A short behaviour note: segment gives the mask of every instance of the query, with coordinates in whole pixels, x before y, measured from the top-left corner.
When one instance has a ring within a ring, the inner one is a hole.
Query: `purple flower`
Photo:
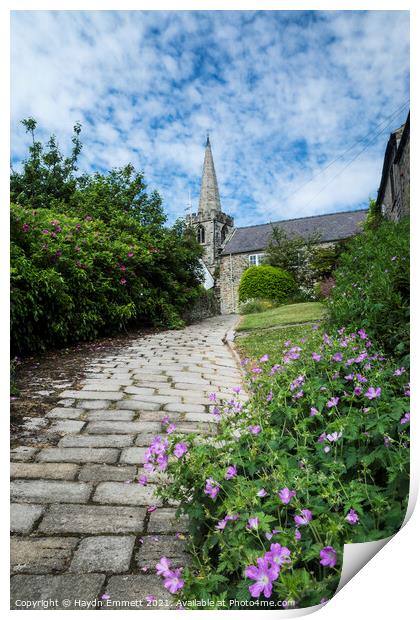
[[[235,386],[237,387],[233,387],[232,390],[234,393],[239,394],[241,390],[241,387],[239,386]]]
[[[276,564],[280,567],[282,564],[290,562],[290,551],[287,547],[283,547],[277,543],[272,543],[270,549],[270,551],[265,554],[265,558],[274,564]]]
[[[296,540],[300,540],[302,536],[300,531],[298,530],[300,529],[296,529],[295,532],[295,538]]]
[[[355,509],[351,509],[346,516],[345,519],[349,524],[354,525],[358,523],[359,519],[358,514],[353,510]]]
[[[181,442],[176,444],[174,450],[174,455],[179,459],[188,451],[188,447],[187,444]]]
[[[157,575],[163,576],[166,577],[171,571],[170,566],[171,562],[167,557],[163,556],[156,565],[156,571]]]
[[[280,370],[281,370],[282,367],[278,364],[276,364],[271,368],[270,375],[273,375]]]
[[[313,360],[317,362],[321,360],[321,355],[315,352],[311,352],[313,353],[311,355]]]
[[[354,374],[352,372],[351,374],[345,375],[344,378],[345,380],[349,381],[353,379],[354,378]]]
[[[260,497],[264,497],[268,495],[267,491],[263,488],[261,489],[257,492],[257,496]]]
[[[259,520],[258,517],[252,517],[248,519],[248,528],[253,529],[258,529]]]
[[[385,435],[384,438],[384,444],[385,448],[388,448],[390,444],[390,439],[389,437]]]
[[[216,482],[211,478],[207,478],[204,493],[208,495],[213,499],[215,499],[220,491],[220,487],[217,482]]]
[[[344,359],[343,358],[342,354],[338,352],[339,353],[335,353],[332,357],[333,361],[340,362]]]
[[[406,412],[402,418],[401,417],[400,424],[403,425],[404,425],[410,421],[410,412]]]
[[[251,434],[259,434],[261,431],[261,427],[258,425],[252,425],[248,426],[248,429]]]
[[[331,398],[327,403],[327,407],[330,408],[334,407],[335,405],[336,407],[339,402],[339,397],[331,397]]]
[[[227,518],[226,517],[223,519],[218,521],[218,524],[216,525],[216,529],[223,530],[224,530],[228,522]]]
[[[261,374],[263,372],[261,368],[256,367],[252,369],[252,372],[255,374]]]
[[[273,393],[270,389],[270,392],[268,393],[266,397],[266,401],[269,402],[272,400],[273,396]]]
[[[25,222],[22,226],[22,231],[26,233],[27,232],[29,231],[29,225],[26,223]]]
[[[360,396],[362,392],[362,388],[360,386],[356,386],[353,391],[353,394],[357,396]]]
[[[320,550],[320,564],[324,566],[334,567],[336,563],[336,552],[334,548],[330,546],[327,546]]]
[[[160,425],[165,426],[169,424],[169,417],[170,416],[166,415],[162,418],[161,423],[162,424]]]
[[[358,334],[360,337],[360,338],[364,340],[368,338],[368,336],[364,329],[360,329],[358,332]]]
[[[366,383],[367,381],[366,377],[358,373],[357,372],[356,377],[358,382],[361,383]]]
[[[311,407],[310,410],[310,415],[311,417],[316,415],[320,412],[314,407]]]
[[[266,558],[257,558],[257,566],[253,565],[249,566],[245,569],[245,576],[256,582],[253,585],[249,586],[249,591],[252,597],[257,598],[263,593],[265,597],[269,598],[272,593],[272,582],[278,577],[280,569],[278,565],[272,563]]]
[[[180,577],[182,569],[178,568],[172,571],[167,575],[165,575],[164,587],[172,594],[175,594],[176,592],[184,587],[184,581]]]
[[[299,526],[306,525],[312,520],[312,514],[310,510],[308,509],[304,509],[301,511],[301,515],[295,515],[294,518],[295,523]]]
[[[292,490],[290,490],[286,487],[282,489],[281,489],[278,495],[282,503],[286,505],[290,503],[291,499],[295,496],[296,496],[296,491]]]
[[[317,442],[320,443],[324,442],[326,440],[327,436],[325,432],[323,432],[318,438]]]
[[[226,480],[230,480],[236,477],[237,475],[237,469],[235,465],[232,465],[228,467],[226,472],[225,477]]]
[[[259,361],[261,362],[265,362],[269,360],[269,358],[268,354],[266,354],[262,356]]]
[[[339,440],[342,436],[342,432],[338,432],[336,431],[330,434],[327,434],[326,439],[331,442],[335,442]]]
[[[140,475],[138,479],[138,483],[143,486],[146,486],[148,481],[148,477],[145,475]]]
[[[404,367],[403,367],[396,369],[393,374],[395,375],[393,376],[400,376],[407,371],[406,370]]]
[[[208,397],[209,401],[214,402],[217,400],[217,394],[214,392],[213,392],[208,395]]]
[[[169,434],[173,433],[176,429],[176,425],[173,423],[172,423],[168,425],[166,429],[166,432]]]
[[[370,386],[365,394],[365,396],[370,400],[372,400],[381,396],[381,388],[379,387],[377,388],[371,387]]]
[[[304,392],[305,391],[301,390],[297,392],[293,397],[294,400],[301,398],[304,396]]]

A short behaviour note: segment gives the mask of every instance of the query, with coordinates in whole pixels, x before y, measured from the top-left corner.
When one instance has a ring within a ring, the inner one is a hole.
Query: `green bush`
[[[23,123],[32,136],[28,159],[24,161],[20,171],[11,171],[11,195],[14,202],[11,206],[11,346],[13,354],[24,354],[83,340],[91,340],[102,334],[112,334],[131,326],[149,325],[175,328],[184,325],[182,314],[200,295],[202,270],[200,264],[201,250],[192,233],[181,221],[170,227],[163,226],[166,219],[159,195],[155,192],[147,193],[143,175],[130,165],[107,173],[76,176],[78,156],[81,150],[80,127],[76,124],[71,157],[63,158],[53,136],[45,147],[35,139],[36,122],[30,119]]]
[[[364,328],[371,338],[389,354],[403,357],[408,355],[409,349],[409,220],[398,223],[384,221],[374,229],[368,228],[350,241],[347,251],[341,255],[338,268],[335,274],[336,286],[332,289],[328,304],[331,325],[337,327],[344,326],[348,329]],[[408,359],[404,359],[404,363],[408,364]]]
[[[266,311],[276,307],[277,305],[276,301],[265,299],[250,299],[240,305],[239,310],[240,314],[252,314]]]
[[[285,302],[290,294],[296,290],[295,283],[291,275],[281,269],[267,265],[249,267],[242,275],[239,286],[239,301],[242,302],[252,299],[264,299],[273,300],[280,303]]]

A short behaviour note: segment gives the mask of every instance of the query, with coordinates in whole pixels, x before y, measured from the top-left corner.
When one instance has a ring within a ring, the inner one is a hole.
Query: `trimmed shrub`
[[[409,220],[397,223],[384,221],[375,229],[367,229],[350,241],[347,251],[341,255],[338,268],[335,273],[336,285],[333,289],[328,304],[331,325],[352,330],[363,327],[374,341],[389,354],[400,356],[407,356],[409,351]],[[408,364],[408,359],[404,359],[404,363]]]
[[[239,287],[239,301],[242,302],[252,299],[264,299],[273,300],[281,303],[285,302],[290,294],[296,290],[296,285],[291,275],[281,269],[267,265],[249,267],[242,275]]]

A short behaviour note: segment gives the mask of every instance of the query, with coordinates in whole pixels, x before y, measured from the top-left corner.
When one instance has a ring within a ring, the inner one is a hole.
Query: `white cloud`
[[[34,115],[44,137],[55,131],[62,145],[69,145],[71,128],[77,119],[83,122],[82,138],[84,145],[81,167],[90,170],[132,163],[145,172],[149,187],[160,189],[171,218],[183,215],[189,189],[197,202],[205,136],[210,131],[224,210],[234,215],[238,225],[359,207],[376,194],[388,132],[404,120],[407,109],[401,111],[381,136],[340,174],[347,162],[364,147],[362,142],[322,175],[319,168],[357,141],[371,135],[372,129],[408,99],[409,57],[408,12],[388,11],[306,13],[302,12],[161,12],[18,11],[12,17],[12,138],[14,158],[23,159],[28,142],[18,120]]]

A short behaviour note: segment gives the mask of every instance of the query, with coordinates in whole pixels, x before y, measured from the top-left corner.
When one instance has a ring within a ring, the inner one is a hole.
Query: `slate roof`
[[[360,225],[367,215],[367,209],[312,216],[257,225],[240,228],[236,228],[233,234],[227,242],[222,252],[223,255],[262,251],[267,247],[272,233],[273,225],[284,229],[287,234],[291,236],[297,235],[305,237],[317,233],[321,242],[330,242],[348,238],[360,231]]]

